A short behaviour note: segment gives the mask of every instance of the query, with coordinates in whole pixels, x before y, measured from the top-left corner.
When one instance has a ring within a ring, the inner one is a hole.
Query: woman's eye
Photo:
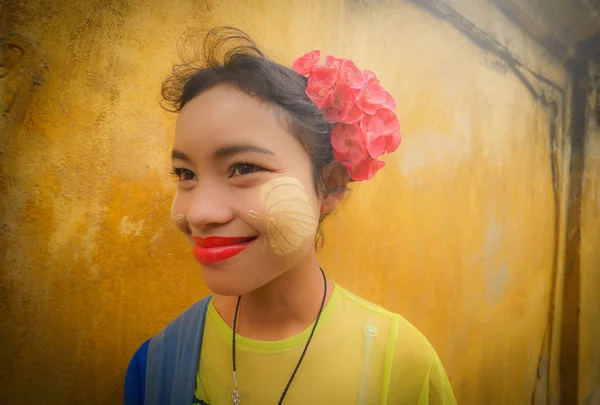
[[[246,175],[255,172],[259,171],[264,170],[263,168],[254,164],[248,163],[238,163],[236,164],[235,164],[231,167],[229,177],[231,178],[232,177]]]
[[[189,180],[193,180],[195,176],[195,174],[191,171],[187,169],[181,168],[175,168],[174,171],[175,176],[181,181]]]

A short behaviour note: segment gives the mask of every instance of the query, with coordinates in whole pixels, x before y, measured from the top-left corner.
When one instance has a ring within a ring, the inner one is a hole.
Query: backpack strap
[[[199,301],[171,322],[159,333],[151,339],[148,348],[144,405],[191,405],[193,400],[196,380],[196,375],[198,370],[206,312],[211,298],[210,296]]]
[[[148,350],[150,339],[148,339],[137,349],[131,359],[126,372],[124,383],[124,405],[144,405],[144,401],[146,377],[146,366]]]

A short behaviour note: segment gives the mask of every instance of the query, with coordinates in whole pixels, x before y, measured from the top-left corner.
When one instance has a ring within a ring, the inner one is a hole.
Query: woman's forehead
[[[178,123],[196,123],[200,121],[207,125],[226,126],[259,123],[263,124],[272,123],[276,124],[274,107],[254,97],[243,92],[232,85],[226,84],[220,84],[204,91],[186,103],[179,114]]]
[[[186,149],[193,146],[200,146],[204,150],[212,150],[230,145],[254,145],[275,151],[280,150],[297,149],[298,142],[284,127],[276,107],[244,93],[231,85],[219,85],[205,91],[188,102],[182,109],[178,117],[175,132],[175,149]]]

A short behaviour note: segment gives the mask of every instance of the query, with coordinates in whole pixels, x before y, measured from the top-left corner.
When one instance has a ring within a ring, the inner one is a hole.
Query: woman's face
[[[253,291],[266,284],[288,270],[303,264],[314,251],[314,241],[321,205],[313,184],[311,162],[303,147],[284,127],[275,107],[248,95],[229,85],[218,85],[202,93],[185,105],[178,116],[173,153],[173,168],[179,179],[171,214],[178,227],[189,238],[194,256],[201,263],[206,283],[216,294],[239,295]]]

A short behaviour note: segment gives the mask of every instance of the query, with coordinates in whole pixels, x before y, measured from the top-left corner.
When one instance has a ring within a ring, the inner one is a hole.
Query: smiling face
[[[310,158],[301,144],[282,124],[282,113],[272,106],[246,94],[230,85],[220,84],[205,91],[187,103],[180,112],[176,126],[173,153],[173,168],[179,179],[171,215],[180,230],[188,236],[195,256],[201,263],[206,283],[216,294],[239,295],[256,290],[290,269],[301,266],[315,255],[314,242],[319,215],[324,208],[323,201],[316,193]]]

